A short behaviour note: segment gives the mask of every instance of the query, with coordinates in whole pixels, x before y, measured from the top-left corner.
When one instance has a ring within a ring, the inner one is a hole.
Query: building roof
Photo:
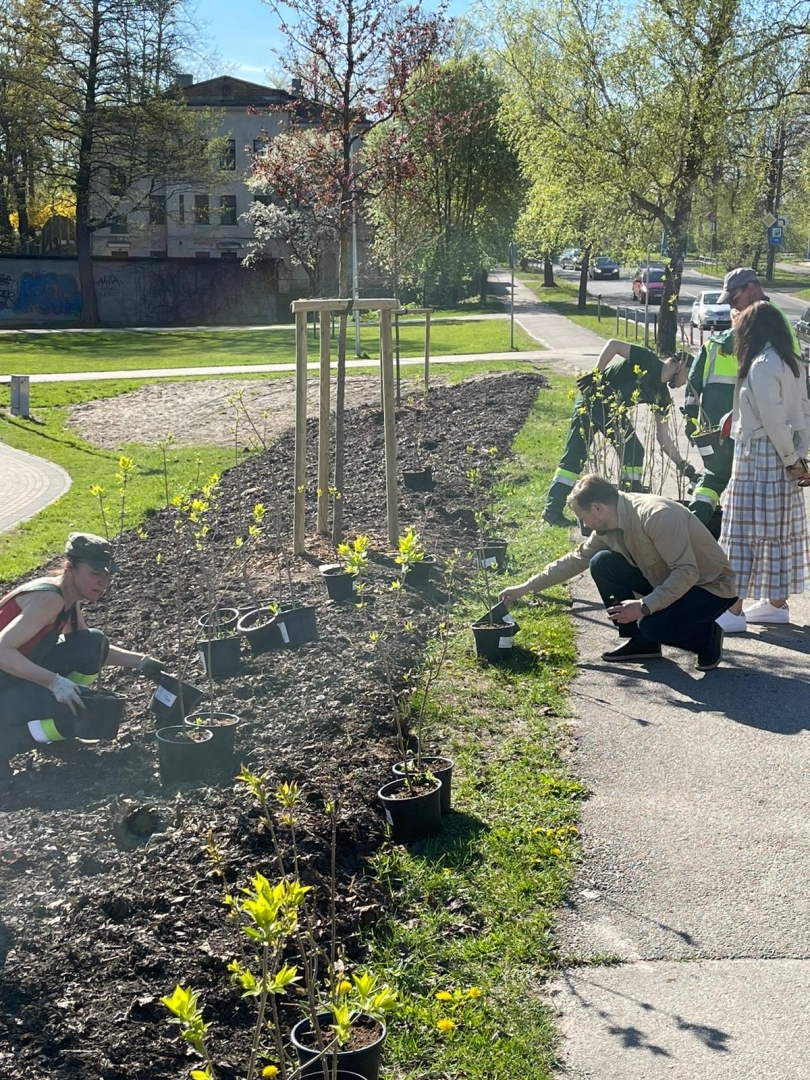
[[[228,75],[200,82],[182,86],[181,90],[188,105],[225,107],[232,106],[246,107],[255,106],[282,105],[294,99],[287,91],[251,82]]]

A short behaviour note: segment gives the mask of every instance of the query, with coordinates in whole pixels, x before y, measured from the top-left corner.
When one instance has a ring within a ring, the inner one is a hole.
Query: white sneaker
[[[782,607],[775,607],[768,599],[764,598],[758,601],[744,613],[748,623],[763,624],[786,624],[790,622],[789,608],[787,604]]]
[[[731,634],[744,633],[747,629],[747,619],[745,613],[735,614],[728,610],[718,617],[715,621],[723,630],[726,635]]]

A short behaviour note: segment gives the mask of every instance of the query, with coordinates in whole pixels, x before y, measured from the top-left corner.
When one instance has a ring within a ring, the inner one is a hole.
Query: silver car
[[[700,292],[698,299],[693,303],[691,315],[691,325],[698,328],[714,330],[731,328],[731,310],[729,304],[719,304],[718,301],[722,290],[707,291]]]

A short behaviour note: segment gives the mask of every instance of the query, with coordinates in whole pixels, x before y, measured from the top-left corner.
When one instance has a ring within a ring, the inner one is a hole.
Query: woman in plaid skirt
[[[805,460],[810,442],[810,408],[804,364],[795,352],[791,332],[782,314],[765,300],[748,307],[735,323],[734,339],[738,370],[731,434],[735,441],[733,468],[727,496],[720,542],[737,577],[739,601],[717,621],[742,613],[742,598],[755,597],[757,602],[743,613],[748,623],[789,623],[788,595],[804,592],[810,582],[810,554],[804,496],[800,486],[810,482]]]

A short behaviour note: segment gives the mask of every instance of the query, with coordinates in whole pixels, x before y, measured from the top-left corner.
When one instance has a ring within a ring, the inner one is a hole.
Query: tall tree
[[[340,295],[350,296],[349,257],[353,217],[357,211],[362,184],[354,159],[357,145],[371,128],[398,113],[407,97],[412,73],[426,64],[442,45],[445,33],[443,17],[425,12],[419,0],[406,7],[379,0],[288,0],[283,4],[273,0],[265,0],[278,17],[287,45],[278,55],[300,89],[299,116],[301,130],[313,125],[336,140],[339,148],[338,173],[331,180],[338,210],[338,271]],[[340,317],[337,376],[334,485],[338,493],[343,493],[346,317]],[[333,501],[333,540],[337,543],[342,536],[343,497]]]

